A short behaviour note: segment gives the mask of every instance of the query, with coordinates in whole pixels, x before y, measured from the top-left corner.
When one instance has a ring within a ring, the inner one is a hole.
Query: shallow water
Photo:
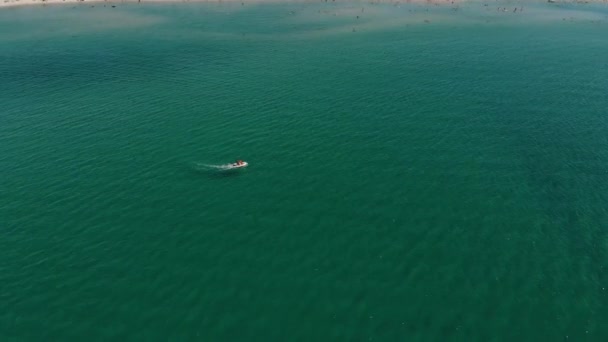
[[[54,6],[0,10],[0,245],[2,250],[0,338],[20,340],[116,339],[181,340],[527,340],[604,340],[608,337],[607,266],[608,121],[607,6],[526,4],[522,13],[503,13],[469,3],[456,9],[413,4],[314,3],[256,5],[232,3],[96,6]],[[209,166],[225,165],[237,159],[249,161],[247,169],[223,171]]]

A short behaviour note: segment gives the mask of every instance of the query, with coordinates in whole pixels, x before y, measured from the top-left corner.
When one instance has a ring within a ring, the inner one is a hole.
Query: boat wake
[[[236,171],[240,169],[244,168],[248,166],[248,162],[242,162],[240,165],[235,163],[225,164],[216,164],[194,163],[193,167],[195,171],[208,173],[211,174],[229,174],[234,173],[231,171]]]
[[[200,171],[226,171],[231,170],[239,168],[233,164],[211,164],[195,163],[195,168]]]
[[[235,168],[236,167],[232,164],[223,164],[219,165],[209,164],[197,163],[196,165],[199,169],[204,170],[230,170]]]

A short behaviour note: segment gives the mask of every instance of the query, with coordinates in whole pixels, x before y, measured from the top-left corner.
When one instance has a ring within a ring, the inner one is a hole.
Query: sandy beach
[[[213,2],[221,3],[222,2],[226,3],[230,2],[244,4],[242,5],[252,4],[276,2],[280,0],[1,0],[0,7],[28,6],[35,5],[65,4],[82,3],[104,3],[116,5],[122,3],[178,3]],[[435,5],[440,4],[454,4],[468,1],[466,0],[406,0],[402,1],[392,0],[376,0],[369,3],[426,3]],[[301,2],[317,2],[319,1],[303,0],[284,0],[283,2],[290,2],[294,3]],[[332,2],[331,0],[326,2]]]
[[[306,3],[319,2],[319,0],[225,0],[0,0],[0,8],[22,6],[42,6],[60,4],[72,4],[77,3],[86,4],[103,3],[115,6],[122,3],[195,3],[193,2],[241,3],[242,5],[278,2]],[[390,4],[419,3],[425,3],[431,5],[456,5],[460,3],[473,2],[477,2],[485,4],[501,5],[494,1],[466,0],[376,0],[372,0],[365,3],[382,4]],[[577,3],[581,4],[590,3],[608,3],[608,0],[552,0],[548,3],[560,4],[561,3]],[[328,0],[324,2],[343,2],[349,0]]]
[[[123,3],[184,3],[207,2],[227,3],[229,2],[247,4],[251,4],[279,2],[295,3],[314,2],[320,2],[316,0],[234,0],[3,0],[0,3],[0,7],[36,5],[61,4],[84,3],[110,3],[114,4]],[[373,0],[368,3],[396,3],[426,3],[434,5],[441,4],[454,4],[468,1],[466,0],[404,0],[400,1],[396,0]],[[337,2],[334,0],[329,0],[325,2]],[[345,0],[341,0],[343,3]]]

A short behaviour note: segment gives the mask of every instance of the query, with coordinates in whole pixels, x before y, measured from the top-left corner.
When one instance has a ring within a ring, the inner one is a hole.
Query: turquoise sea
[[[608,333],[608,5],[497,1],[438,6],[389,2],[313,1],[280,3],[225,2],[158,4],[91,4],[0,8],[0,341],[607,341]],[[220,167],[239,158],[250,162],[245,170],[224,170]]]

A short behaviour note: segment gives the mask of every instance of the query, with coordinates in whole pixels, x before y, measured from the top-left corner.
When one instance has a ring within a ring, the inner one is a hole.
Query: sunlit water
[[[406,341],[462,340],[601,341],[608,339],[608,181],[608,11],[606,5],[556,5],[506,2],[502,12],[496,2],[440,6],[340,1],[278,4],[225,3],[95,6],[91,4],[5,9],[0,11],[0,269],[0,339],[45,341],[101,339],[128,340],[274,341],[363,340]],[[237,158],[250,162],[246,169],[224,169]]]

